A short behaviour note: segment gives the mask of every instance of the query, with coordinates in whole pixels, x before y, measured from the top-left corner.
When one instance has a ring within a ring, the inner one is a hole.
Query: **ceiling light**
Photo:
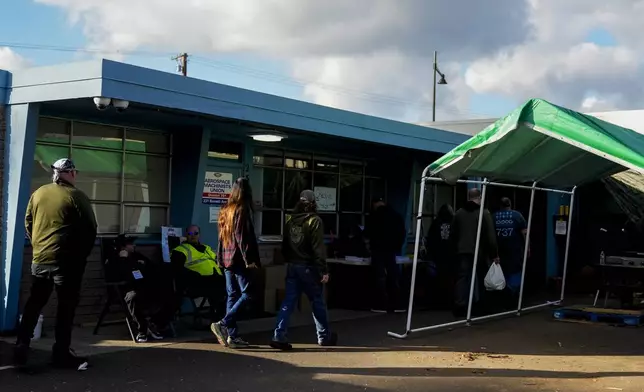
[[[275,133],[256,133],[258,134],[253,134],[249,135],[253,140],[263,142],[270,142],[272,143],[281,141],[287,137],[286,135]]]

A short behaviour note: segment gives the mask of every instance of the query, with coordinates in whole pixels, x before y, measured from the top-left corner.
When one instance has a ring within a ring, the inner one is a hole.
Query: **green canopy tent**
[[[488,185],[532,189],[527,238],[529,242],[535,189],[571,194],[571,216],[576,186],[630,170],[644,175],[644,136],[634,131],[550,103],[540,99],[531,99],[508,115],[500,119],[440,158],[425,168],[422,175],[419,205],[422,205],[426,181],[442,181],[452,184],[461,182],[482,184],[482,205],[485,201],[485,192]],[[466,320],[415,329],[411,329],[411,321],[420,236],[420,223],[422,217],[419,213],[412,276],[412,282],[406,329],[406,333],[402,335],[389,332],[390,337],[405,338],[408,333],[467,323],[474,320],[514,313],[530,309],[521,307],[527,250],[525,250],[518,309],[493,315],[471,319],[472,298],[475,278],[473,274]],[[570,234],[570,226],[568,223],[561,300],[546,303],[537,307],[559,303],[563,300]],[[474,270],[477,262],[483,209],[480,210]],[[484,181],[462,180],[479,176]]]

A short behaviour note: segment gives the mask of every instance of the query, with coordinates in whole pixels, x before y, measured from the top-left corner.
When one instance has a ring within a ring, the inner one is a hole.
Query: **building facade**
[[[314,189],[322,199],[320,211],[328,238],[346,233],[350,226],[363,224],[374,196],[384,197],[409,222],[418,208],[414,192],[423,167],[465,140],[466,135],[377,118],[106,60],[28,69],[11,73],[0,71],[0,143],[3,151],[2,182],[1,282],[0,330],[13,330],[29,286],[30,245],[25,237],[23,221],[27,202],[34,189],[52,180],[49,165],[60,157],[72,157],[79,171],[78,185],[91,199],[99,226],[99,237],[111,237],[123,232],[139,237],[140,249],[158,258],[161,226],[200,225],[203,242],[217,245],[216,217],[228,185],[237,177],[246,176],[251,180],[256,206],[255,222],[264,265],[271,266],[283,230],[284,214],[294,206],[301,189]],[[78,312],[78,321],[93,321],[105,298],[99,240],[87,266],[83,293]],[[455,189],[448,187],[433,190],[433,205],[456,200]],[[44,316],[52,316],[49,306]]]

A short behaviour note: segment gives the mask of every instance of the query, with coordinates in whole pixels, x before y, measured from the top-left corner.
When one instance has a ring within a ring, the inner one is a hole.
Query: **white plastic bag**
[[[485,276],[484,283],[486,290],[491,291],[499,291],[503,290],[506,286],[506,281],[502,270],[499,264],[493,263]]]

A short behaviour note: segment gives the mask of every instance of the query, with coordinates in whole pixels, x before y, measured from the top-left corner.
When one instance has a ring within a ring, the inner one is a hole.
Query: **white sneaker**
[[[217,322],[211,324],[210,328],[220,344],[226,347],[229,347],[228,338],[229,338],[228,333],[226,327],[221,324],[221,322]]]

